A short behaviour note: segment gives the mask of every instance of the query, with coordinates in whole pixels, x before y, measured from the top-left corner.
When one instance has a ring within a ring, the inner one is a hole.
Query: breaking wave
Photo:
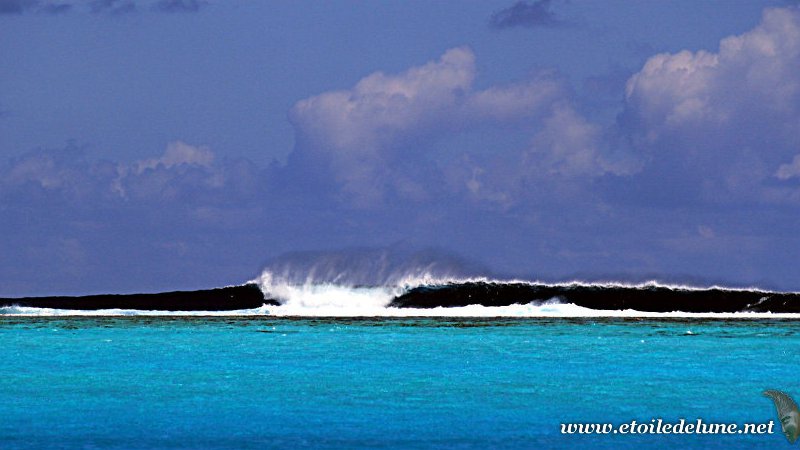
[[[399,278],[399,283],[382,286],[363,286],[329,283],[293,283],[268,271],[257,279],[243,285],[203,291],[189,291],[153,294],[105,295],[78,297],[36,297],[0,300],[0,315],[15,316],[61,316],[80,315],[103,316],[128,316],[149,315],[325,317],[626,317],[659,318],[682,317],[717,318],[800,318],[800,294],[774,292],[755,289],[732,289],[716,286],[707,288],[658,284],[654,282],[635,285],[616,283],[587,283],[577,282],[552,284],[514,280],[507,281],[478,278],[461,279],[437,278],[430,276]]]
[[[412,316],[461,317],[800,317],[800,293],[767,291],[755,288],[699,287],[655,283],[631,284],[612,282],[592,283],[582,282],[552,283],[522,280],[502,280],[478,276],[479,271],[457,258],[431,251],[411,252],[364,249],[327,253],[297,253],[276,259],[255,279],[241,285],[214,289],[146,294],[37,297],[0,299],[0,315],[43,316],[79,315],[212,315],[338,317],[408,317]]]

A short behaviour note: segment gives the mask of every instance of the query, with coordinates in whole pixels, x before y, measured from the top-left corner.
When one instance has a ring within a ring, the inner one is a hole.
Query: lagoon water
[[[760,394],[769,387],[800,395],[800,322],[774,319],[496,318],[382,318],[162,317],[5,317],[0,317],[0,447],[5,449],[42,448],[535,448],[757,448],[786,446],[772,402]],[[648,422],[653,418],[742,423],[777,423],[774,435],[562,435],[559,427],[562,422]]]

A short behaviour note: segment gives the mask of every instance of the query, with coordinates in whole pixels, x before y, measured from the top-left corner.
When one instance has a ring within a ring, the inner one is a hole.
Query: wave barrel
[[[632,310],[647,312],[725,313],[748,312],[800,313],[800,294],[718,288],[697,289],[655,285],[629,286],[622,285],[548,284],[478,282],[467,282],[416,287],[395,298],[389,306],[400,308],[420,308],[457,307],[477,304],[491,307],[518,304],[542,303],[554,300],[596,310]]]

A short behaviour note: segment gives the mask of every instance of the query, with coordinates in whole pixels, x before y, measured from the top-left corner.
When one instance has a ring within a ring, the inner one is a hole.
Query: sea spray
[[[379,316],[388,314],[386,309],[395,298],[414,288],[458,282],[467,278],[476,269],[462,259],[441,251],[430,249],[413,252],[396,245],[396,247],[379,249],[365,248],[320,252],[298,252],[286,254],[270,262],[258,278],[249,282],[259,285],[266,298],[276,300],[281,305],[270,308],[270,313],[275,315],[364,316]]]

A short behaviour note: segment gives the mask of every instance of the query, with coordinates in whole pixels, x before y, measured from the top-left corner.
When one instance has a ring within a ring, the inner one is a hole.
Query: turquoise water
[[[790,446],[778,428],[772,435],[561,435],[561,422],[649,422],[651,418],[764,423],[777,418],[773,404],[760,393],[770,387],[800,395],[800,321],[778,320],[501,319],[306,319],[245,317],[0,317],[0,448],[576,448],[757,448]]]

